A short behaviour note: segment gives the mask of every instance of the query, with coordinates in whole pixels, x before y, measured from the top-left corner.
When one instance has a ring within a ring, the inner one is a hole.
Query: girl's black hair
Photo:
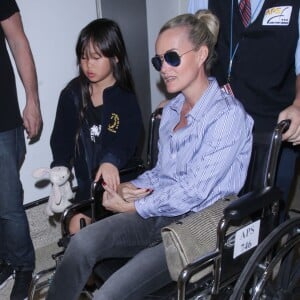
[[[77,41],[76,48],[77,62],[79,63],[81,58],[90,42],[94,45],[95,49],[100,51],[102,56],[109,58],[113,67],[113,74],[118,84],[119,85],[126,90],[134,92],[134,86],[129,64],[125,45],[121,31],[117,23],[112,20],[101,18],[93,21],[81,30]],[[80,75],[84,76],[81,71],[80,69]]]

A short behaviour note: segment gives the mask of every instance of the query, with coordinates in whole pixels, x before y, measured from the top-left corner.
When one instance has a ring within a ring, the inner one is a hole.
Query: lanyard
[[[230,38],[229,57],[229,64],[227,72],[227,81],[229,84],[230,80],[233,60],[235,56],[237,50],[239,46],[239,41],[236,45],[234,49],[233,48],[233,13],[234,7],[233,9],[234,1],[235,0],[232,0],[231,2],[231,6],[230,25]],[[253,16],[255,15],[257,10],[260,5],[262,0],[260,1],[259,1],[253,13],[251,13],[251,20],[248,26],[247,27],[251,24],[253,20]]]

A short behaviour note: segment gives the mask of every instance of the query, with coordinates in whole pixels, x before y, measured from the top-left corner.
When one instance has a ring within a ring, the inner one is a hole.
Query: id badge
[[[226,93],[234,97],[234,94],[231,87],[230,83],[227,83],[221,87],[221,91],[222,90]]]

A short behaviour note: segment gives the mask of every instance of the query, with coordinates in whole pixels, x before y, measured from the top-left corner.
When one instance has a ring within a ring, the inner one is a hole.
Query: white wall
[[[58,98],[61,90],[69,80],[77,74],[77,70],[75,52],[75,44],[80,30],[89,22],[97,17],[96,0],[17,0],[21,13],[24,25],[25,31],[30,42],[36,65],[38,76],[38,81],[41,106],[44,123],[43,131],[40,139],[37,143],[30,145],[27,142],[27,156],[21,170],[21,179],[23,183],[24,193],[24,204],[40,199],[49,195],[50,187],[49,185],[42,188],[35,187],[37,180],[32,177],[32,171],[37,168],[42,167],[49,167],[52,157],[49,142],[54,120]],[[23,88],[17,75],[17,85],[21,110],[23,109],[25,101],[24,92]]]
[[[155,42],[159,31],[163,24],[170,19],[175,16],[179,14],[187,12],[188,0],[146,0],[147,10],[148,37],[149,55],[151,59],[155,54]],[[150,75],[151,95],[152,109],[153,111],[161,101],[165,99],[165,95],[160,89],[160,77],[159,72],[156,71],[149,61],[150,65]]]
[[[77,70],[75,54],[75,44],[80,30],[88,23],[97,17],[97,13],[101,17],[101,0],[17,0],[21,13],[26,34],[30,42],[36,65],[38,76],[39,91],[44,124],[41,139],[36,143],[31,145],[27,144],[27,154],[25,162],[21,170],[21,178],[24,190],[24,205],[48,196],[50,191],[50,186],[36,186],[37,180],[32,177],[33,170],[40,167],[49,167],[52,157],[49,142],[54,120],[59,93],[68,81],[77,74]],[[187,11],[187,0],[145,0],[147,6],[148,46],[150,58],[155,54],[154,46],[157,35],[160,28],[167,20],[176,15]],[[159,91],[157,85],[160,80],[159,73],[154,70],[149,59],[150,68],[151,102],[153,110],[164,97],[163,93]],[[25,102],[24,91],[18,76],[16,76],[20,107],[22,111]]]

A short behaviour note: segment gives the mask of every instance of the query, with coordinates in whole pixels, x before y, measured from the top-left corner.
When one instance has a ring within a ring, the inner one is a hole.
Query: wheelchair
[[[272,299],[267,292],[275,290],[271,285],[281,287],[281,281],[295,271],[293,267],[298,255],[297,247],[300,241],[300,219],[291,219],[279,225],[279,210],[282,209],[281,192],[274,186],[278,158],[280,153],[282,133],[289,127],[289,121],[284,121],[277,125],[272,133],[255,135],[252,154],[245,185],[235,201],[228,201],[229,205],[220,214],[220,220],[216,229],[215,248],[184,267],[177,280],[145,297],[144,299],[191,299],[195,300],[206,299]],[[155,165],[157,154],[157,147],[158,131],[161,109],[152,113],[150,120],[146,165],[144,169],[151,168]],[[48,288],[52,277],[55,272],[56,266],[38,273],[33,278],[28,299],[35,300],[35,295]],[[61,246],[66,247],[67,243],[62,241],[66,241],[69,237],[67,226],[69,217],[85,205],[92,205],[95,210],[95,195],[96,185],[92,185],[91,198],[83,203],[67,208],[62,217],[62,232]],[[233,258],[237,237],[254,229],[252,224],[256,224],[257,245],[252,245],[253,241],[245,239],[239,246],[242,250]],[[64,250],[52,256],[57,265],[62,257]],[[195,274],[205,271],[203,276],[195,282],[191,280]],[[127,262],[122,258],[111,266],[115,268]],[[87,298],[92,299],[92,294],[87,289],[82,292]],[[285,277],[281,275],[283,271],[287,272],[289,268],[290,272]],[[95,277],[100,276],[95,267],[94,273]],[[287,290],[292,289],[287,282]],[[298,288],[295,283],[292,288]],[[299,278],[296,273],[295,280]],[[257,296],[257,290],[261,293]]]

